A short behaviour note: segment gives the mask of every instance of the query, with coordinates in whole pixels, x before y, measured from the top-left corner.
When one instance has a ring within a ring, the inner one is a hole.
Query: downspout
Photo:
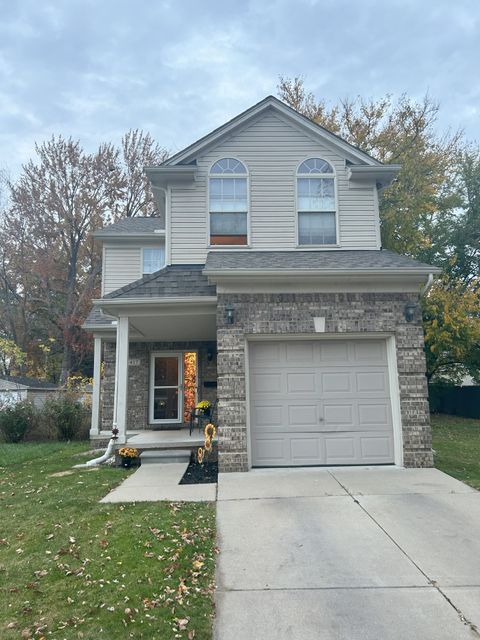
[[[108,460],[112,456],[113,452],[113,448],[116,440],[112,437],[109,441],[107,448],[105,452],[102,456],[96,458],[88,461],[85,463],[76,465],[72,468],[83,468],[100,465]]]
[[[434,277],[432,273],[429,273],[427,281],[425,285],[421,290],[420,293],[420,297],[423,297],[428,292],[432,285],[434,280]]]

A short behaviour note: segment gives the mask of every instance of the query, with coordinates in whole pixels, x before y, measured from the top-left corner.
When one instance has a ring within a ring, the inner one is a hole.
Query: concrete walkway
[[[258,470],[245,474],[220,474],[218,487],[217,522],[220,551],[217,574],[217,612],[215,636],[217,640],[402,640],[407,638],[427,640],[450,640],[479,639],[480,617],[480,493],[434,469],[408,470],[390,468],[352,469],[314,469]]]
[[[216,497],[216,484],[178,485],[186,470],[188,462],[183,463],[153,463],[143,464],[120,485],[101,500],[102,503],[136,502],[177,501],[197,502],[208,501],[214,501]]]

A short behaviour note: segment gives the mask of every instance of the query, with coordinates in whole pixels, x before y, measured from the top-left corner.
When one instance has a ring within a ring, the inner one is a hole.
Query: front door
[[[183,419],[183,362],[182,353],[172,352],[173,353],[152,354],[151,379],[150,408],[150,423],[181,423]]]

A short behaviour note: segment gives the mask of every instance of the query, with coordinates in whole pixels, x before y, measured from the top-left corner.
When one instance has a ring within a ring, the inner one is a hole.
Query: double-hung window
[[[297,201],[298,223],[298,245],[332,245],[337,243],[335,182],[334,171],[331,165],[323,159],[317,158],[311,158],[301,163],[297,172]]]
[[[223,158],[215,163],[211,168],[209,178],[210,245],[248,245],[248,219],[247,170],[241,162],[233,158]]]

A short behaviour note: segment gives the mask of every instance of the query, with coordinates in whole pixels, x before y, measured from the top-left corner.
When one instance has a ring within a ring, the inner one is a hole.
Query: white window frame
[[[206,245],[208,249],[220,249],[243,250],[251,247],[250,240],[251,236],[250,217],[251,202],[250,201],[250,173],[247,163],[243,160],[233,155],[221,155],[213,160],[208,167],[207,174],[206,202],[207,216],[207,220]],[[245,178],[247,187],[247,212],[247,243],[243,245],[220,245],[216,244],[212,245],[210,241],[210,178]],[[219,161],[227,158],[235,160],[239,162],[245,167],[246,174],[211,174],[212,167]]]
[[[339,239],[339,209],[338,184],[336,168],[332,162],[320,156],[309,155],[301,160],[297,165],[295,171],[295,216],[296,238],[296,245],[297,249],[305,250],[323,248],[334,248],[340,246]],[[300,244],[299,239],[299,220],[298,197],[298,178],[329,178],[334,180],[335,216],[335,243],[325,244]],[[329,164],[332,168],[333,173],[319,174],[321,173],[309,174],[298,173],[299,168],[306,160],[315,159],[321,160]]]
[[[164,268],[167,262],[166,249],[166,243],[163,245],[152,245],[150,246],[146,245],[141,247],[141,277],[149,275],[156,272],[144,272],[144,251],[146,250],[159,249],[163,249],[164,257],[163,265],[159,268]]]

